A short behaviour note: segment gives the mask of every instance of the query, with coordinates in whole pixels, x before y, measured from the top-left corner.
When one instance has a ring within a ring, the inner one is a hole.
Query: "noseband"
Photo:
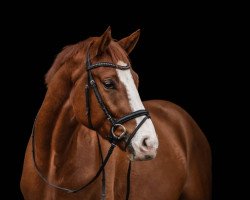
[[[36,161],[35,150],[35,131],[36,119],[33,125],[31,137],[32,137],[32,156],[35,169],[37,173],[43,181],[51,187],[68,193],[76,193],[82,190],[88,186],[96,180],[102,172],[102,194],[101,199],[103,200],[106,198],[105,169],[104,169],[117,143],[121,141],[121,140],[125,140],[125,146],[123,150],[126,151],[126,149],[135,135],[139,129],[148,118],[150,118],[148,111],[144,110],[140,110],[132,112],[124,116],[119,119],[115,119],[105,105],[92,74],[91,71],[99,67],[106,67],[113,68],[121,70],[130,70],[130,65],[123,66],[108,62],[99,62],[91,65],[90,55],[89,51],[91,44],[90,45],[87,52],[86,68],[88,75],[88,81],[85,88],[86,102],[86,112],[88,119],[89,128],[94,129],[91,118],[90,95],[90,90],[92,87],[97,100],[107,119],[111,124],[110,132],[108,137],[107,137],[111,144],[111,145],[104,160],[100,142],[98,132],[97,135],[99,151],[101,158],[102,164],[94,177],[86,184],[76,189],[71,189],[59,186],[53,183],[49,182],[47,178],[42,174],[38,166]],[[124,123],[141,116],[145,116],[129,136],[124,125]],[[130,188],[130,180],[131,162],[130,160],[127,175],[127,183],[126,200],[129,198]],[[122,130],[122,134],[116,136],[115,132],[119,126]]]

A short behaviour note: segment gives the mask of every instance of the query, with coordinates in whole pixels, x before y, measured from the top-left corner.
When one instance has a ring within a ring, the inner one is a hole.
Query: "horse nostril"
[[[149,160],[153,159],[153,156],[151,155],[145,155],[145,160]]]
[[[147,142],[148,138],[144,138],[142,144],[144,147],[148,147]]]

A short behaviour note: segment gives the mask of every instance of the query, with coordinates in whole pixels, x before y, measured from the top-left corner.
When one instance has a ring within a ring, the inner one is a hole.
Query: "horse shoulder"
[[[210,147],[207,140],[205,136],[199,127],[189,114],[184,110],[180,107],[171,102],[159,100],[144,101],[145,108],[149,110],[159,138],[160,143],[159,148],[160,149],[160,145],[163,145],[162,149],[166,149],[166,151],[170,151],[170,147],[173,152],[174,152],[177,159],[182,163],[184,167],[186,176],[186,180],[183,186],[182,199],[191,199],[195,200],[202,199],[211,199],[211,152]],[[170,145],[167,148],[165,144]]]

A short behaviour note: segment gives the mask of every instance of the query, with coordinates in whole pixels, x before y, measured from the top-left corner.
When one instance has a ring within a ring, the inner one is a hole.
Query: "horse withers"
[[[191,117],[182,109],[176,105],[167,101],[155,100],[142,102],[137,90],[139,83],[138,76],[132,68],[128,57],[139,39],[140,31],[135,32],[129,36],[118,41],[112,39],[109,27],[102,36],[89,38],[74,45],[68,46],[58,55],[46,76],[47,92],[44,100],[35,120],[30,140],[26,151],[21,182],[21,190],[26,200],[35,200],[54,199],[58,200],[79,199],[133,199],[206,200],[211,199],[211,155],[208,143],[203,133]]]

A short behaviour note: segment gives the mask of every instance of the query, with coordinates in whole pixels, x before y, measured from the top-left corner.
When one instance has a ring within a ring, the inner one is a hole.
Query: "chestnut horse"
[[[74,45],[68,46],[58,55],[46,76],[47,92],[45,98],[36,118],[30,140],[27,147],[21,181],[21,190],[26,200],[61,200],[104,199],[125,199],[126,195],[128,199],[180,200],[211,200],[211,155],[209,145],[203,133],[194,121],[183,109],[172,103],[160,100],[141,101],[137,90],[139,82],[138,77],[131,67],[128,56],[135,46],[139,38],[140,31],[135,32],[129,36],[118,41],[112,39],[110,27],[99,37],[92,37]],[[103,160],[108,153],[107,163]]]

